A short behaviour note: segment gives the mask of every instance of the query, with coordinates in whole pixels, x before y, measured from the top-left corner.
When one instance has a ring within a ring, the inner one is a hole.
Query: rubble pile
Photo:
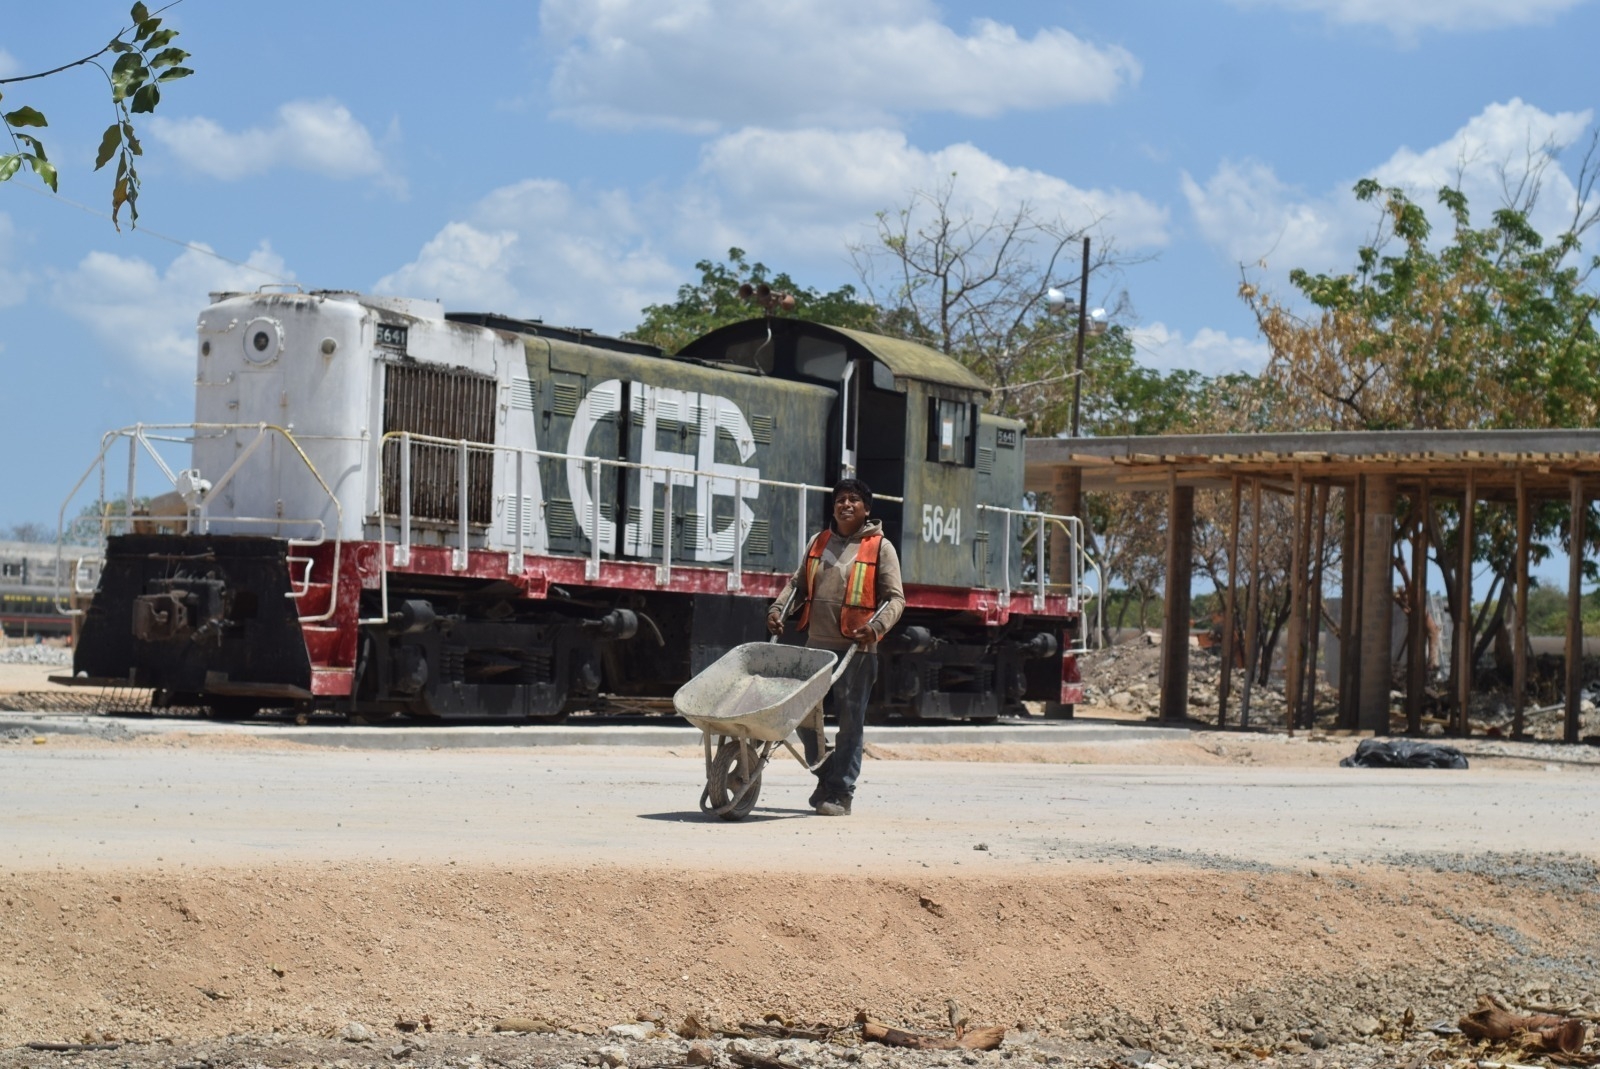
[[[1078,655],[1079,667],[1085,686],[1085,705],[1108,706],[1120,712],[1154,717],[1159,714],[1161,648],[1159,633],[1147,632],[1128,642]],[[1191,647],[1189,654],[1189,716],[1194,719],[1215,720],[1222,664],[1220,651],[1213,647]],[[1250,697],[1250,722],[1264,726],[1282,724],[1285,708],[1282,675],[1275,675],[1267,685],[1252,685]],[[1244,670],[1235,668],[1228,720],[1235,726],[1245,679]],[[1317,708],[1330,708],[1337,702],[1337,692],[1318,679]]]
[[[1129,641],[1078,655],[1087,706],[1109,707],[1119,713],[1150,717],[1159,715],[1161,649],[1159,632],[1146,632]],[[1559,657],[1554,668],[1544,662],[1552,658],[1540,657],[1540,664],[1530,669],[1533,693],[1525,710],[1525,733],[1537,739],[1558,740],[1563,736],[1565,709],[1560,697],[1539,682],[1553,673],[1559,677]],[[1506,684],[1488,674],[1478,680],[1470,705],[1473,736],[1511,737],[1514,713]],[[1191,647],[1189,654],[1189,717],[1215,722],[1222,661],[1216,647]],[[1255,683],[1250,689],[1250,725],[1269,728],[1283,725],[1285,716],[1284,680],[1278,670],[1266,685]],[[1580,739],[1600,738],[1600,657],[1585,658]],[[1450,710],[1445,681],[1430,685],[1422,732],[1433,737],[1446,736]],[[1319,671],[1316,677],[1316,727],[1325,730],[1337,727],[1338,690]],[[1237,726],[1245,680],[1244,669],[1235,668],[1228,713],[1228,726]],[[1404,731],[1405,722],[1403,681],[1397,680],[1391,695],[1392,730]]]
[[[0,646],[0,664],[42,665],[67,667],[71,665],[73,652],[70,648],[47,644],[30,644]]]

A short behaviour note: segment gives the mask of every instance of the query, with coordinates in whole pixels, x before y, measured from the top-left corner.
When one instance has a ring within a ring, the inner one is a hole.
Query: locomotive
[[[828,516],[833,481],[854,474],[876,491],[874,511],[902,559],[908,609],[882,646],[875,716],[984,720],[1021,711],[1024,699],[1069,705],[1080,696],[1075,659],[1087,561],[1077,519],[1023,511],[1023,426],[981,411],[989,388],[952,358],[911,342],[768,315],[712,331],[671,357],[650,344],[492,314],[445,312],[441,303],[342,291],[219,293],[199,316],[194,423],[111,432],[97,462],[102,486],[127,444],[127,501],[152,456],[173,487],[141,515],[106,514],[105,553],[74,651],[73,684],[150,688],[155,706],[207,706],[216,717],[250,716],[264,707],[437,718],[554,718],[607,701],[662,699],[732,646],[764,637],[763,614]],[[188,448],[187,468],[161,462],[158,441]],[[1049,581],[1045,560],[1066,560],[1069,574]]]

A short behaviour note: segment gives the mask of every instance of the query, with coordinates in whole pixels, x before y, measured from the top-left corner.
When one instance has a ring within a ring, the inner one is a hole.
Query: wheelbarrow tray
[[[709,734],[777,743],[787,738],[828,693],[837,656],[833,651],[768,643],[748,643],[734,647],[683,686],[674,694],[674,706],[679,715]]]

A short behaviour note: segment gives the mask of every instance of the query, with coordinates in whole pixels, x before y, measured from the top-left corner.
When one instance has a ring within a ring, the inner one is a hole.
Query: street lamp
[[[1082,262],[1079,298],[1075,301],[1062,291],[1052,287],[1046,293],[1046,304],[1063,315],[1077,315],[1075,369],[1073,381],[1073,398],[1071,414],[1070,437],[1080,438],[1081,394],[1086,332],[1090,327],[1089,319],[1093,319],[1095,332],[1100,334],[1105,328],[1105,310],[1097,309],[1085,316],[1090,266],[1090,238],[1086,235],[1082,240]]]

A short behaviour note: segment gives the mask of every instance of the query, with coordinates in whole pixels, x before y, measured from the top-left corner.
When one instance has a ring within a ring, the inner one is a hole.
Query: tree
[[[1567,228],[1547,241],[1528,221],[1541,189],[1537,169],[1493,215],[1489,227],[1473,228],[1466,196],[1458,188],[1441,188],[1437,198],[1454,226],[1447,242],[1436,248],[1428,215],[1403,191],[1365,179],[1354,186],[1356,199],[1380,207],[1377,236],[1358,250],[1355,271],[1331,275],[1292,271],[1289,279],[1313,310],[1303,316],[1246,280],[1239,291],[1254,313],[1272,352],[1265,375],[1282,392],[1285,418],[1301,429],[1447,429],[1592,426],[1600,424],[1600,335],[1595,328],[1600,296],[1588,285],[1600,257],[1584,257],[1581,239],[1600,219],[1600,202],[1594,196],[1599,161],[1593,141],[1579,173],[1576,207]]]
[[[191,54],[171,44],[179,31],[162,27],[161,10],[153,15],[142,1],[131,6],[131,26],[123,29],[102,48],[85,57],[36,73],[0,78],[0,86],[44,79],[78,67],[91,66],[101,71],[109,86],[114,119],[101,135],[94,168],[98,171],[116,157],[117,169],[111,197],[113,224],[118,227],[121,207],[128,206],[130,226],[136,226],[140,181],[134,160],[143,153],[131,116],[152,112],[160,101],[160,86],[194,73],[180,64]],[[0,112],[0,119],[14,151],[0,155],[0,182],[14,178],[25,164],[52,191],[58,191],[58,174],[39,136],[26,131],[47,128],[46,116],[29,105]],[[117,56],[108,69],[102,59],[110,55]]]
[[[55,538],[53,530],[41,523],[30,521],[13,525],[9,530],[7,537],[10,541],[29,543],[38,543],[53,542]]]
[[[1067,428],[1075,358],[1073,324],[1049,311],[1045,297],[1052,286],[1076,293],[1079,280],[1081,242],[1098,218],[1077,226],[1041,214],[1027,202],[981,215],[960,209],[956,202],[956,179],[954,175],[931,191],[914,191],[903,208],[878,213],[875,239],[851,249],[859,276],[872,300],[883,308],[883,330],[927,345],[957,359],[995,388],[991,405],[995,412],[1025,420],[1030,435],[1053,434]],[[1096,245],[1092,273],[1121,263],[1110,241]],[[1091,360],[1108,346],[1128,346],[1127,339],[1108,332],[1090,337]]]
[[[695,265],[701,273],[700,283],[681,285],[674,303],[651,305],[643,310],[643,321],[626,336],[656,345],[673,354],[695,339],[719,327],[747,319],[759,313],[757,307],[740,295],[741,286],[767,286],[774,291],[794,295],[795,305],[791,312],[774,312],[838,327],[873,330],[878,328],[878,309],[858,299],[855,287],[847,284],[826,293],[797,284],[786,272],[772,273],[762,262],[748,263],[744,249],[729,248],[727,264],[704,259]]]
[[[1600,220],[1600,201],[1594,196],[1600,171],[1600,134],[1596,134],[1578,167],[1573,212],[1560,232],[1546,237],[1530,223],[1553,153],[1537,153],[1518,178],[1502,167],[1506,198],[1486,226],[1474,227],[1466,195],[1456,186],[1438,190],[1437,200],[1452,229],[1440,241],[1426,212],[1404,191],[1364,179],[1353,188],[1356,198],[1379,209],[1374,238],[1357,250],[1355,270],[1338,275],[1291,271],[1290,281],[1310,310],[1304,314],[1245,279],[1240,289],[1271,349],[1263,379],[1275,408],[1256,417],[1261,426],[1318,430],[1550,428],[1600,425],[1600,295],[1590,283],[1600,258],[1583,254],[1583,238]],[[1503,507],[1478,506],[1472,559],[1486,561],[1491,569],[1489,594],[1473,615],[1473,664],[1492,641],[1513,595],[1513,519]],[[1447,504],[1434,511],[1429,541],[1448,597],[1453,603],[1461,586],[1459,513]],[[1567,526],[1567,505],[1550,502],[1535,510],[1533,558],[1542,559]],[[1407,586],[1419,580],[1404,569],[1403,544],[1397,539],[1395,560]],[[1403,533],[1414,523],[1408,507],[1397,510],[1397,530]],[[1409,607],[1409,593],[1403,589],[1398,600]]]

